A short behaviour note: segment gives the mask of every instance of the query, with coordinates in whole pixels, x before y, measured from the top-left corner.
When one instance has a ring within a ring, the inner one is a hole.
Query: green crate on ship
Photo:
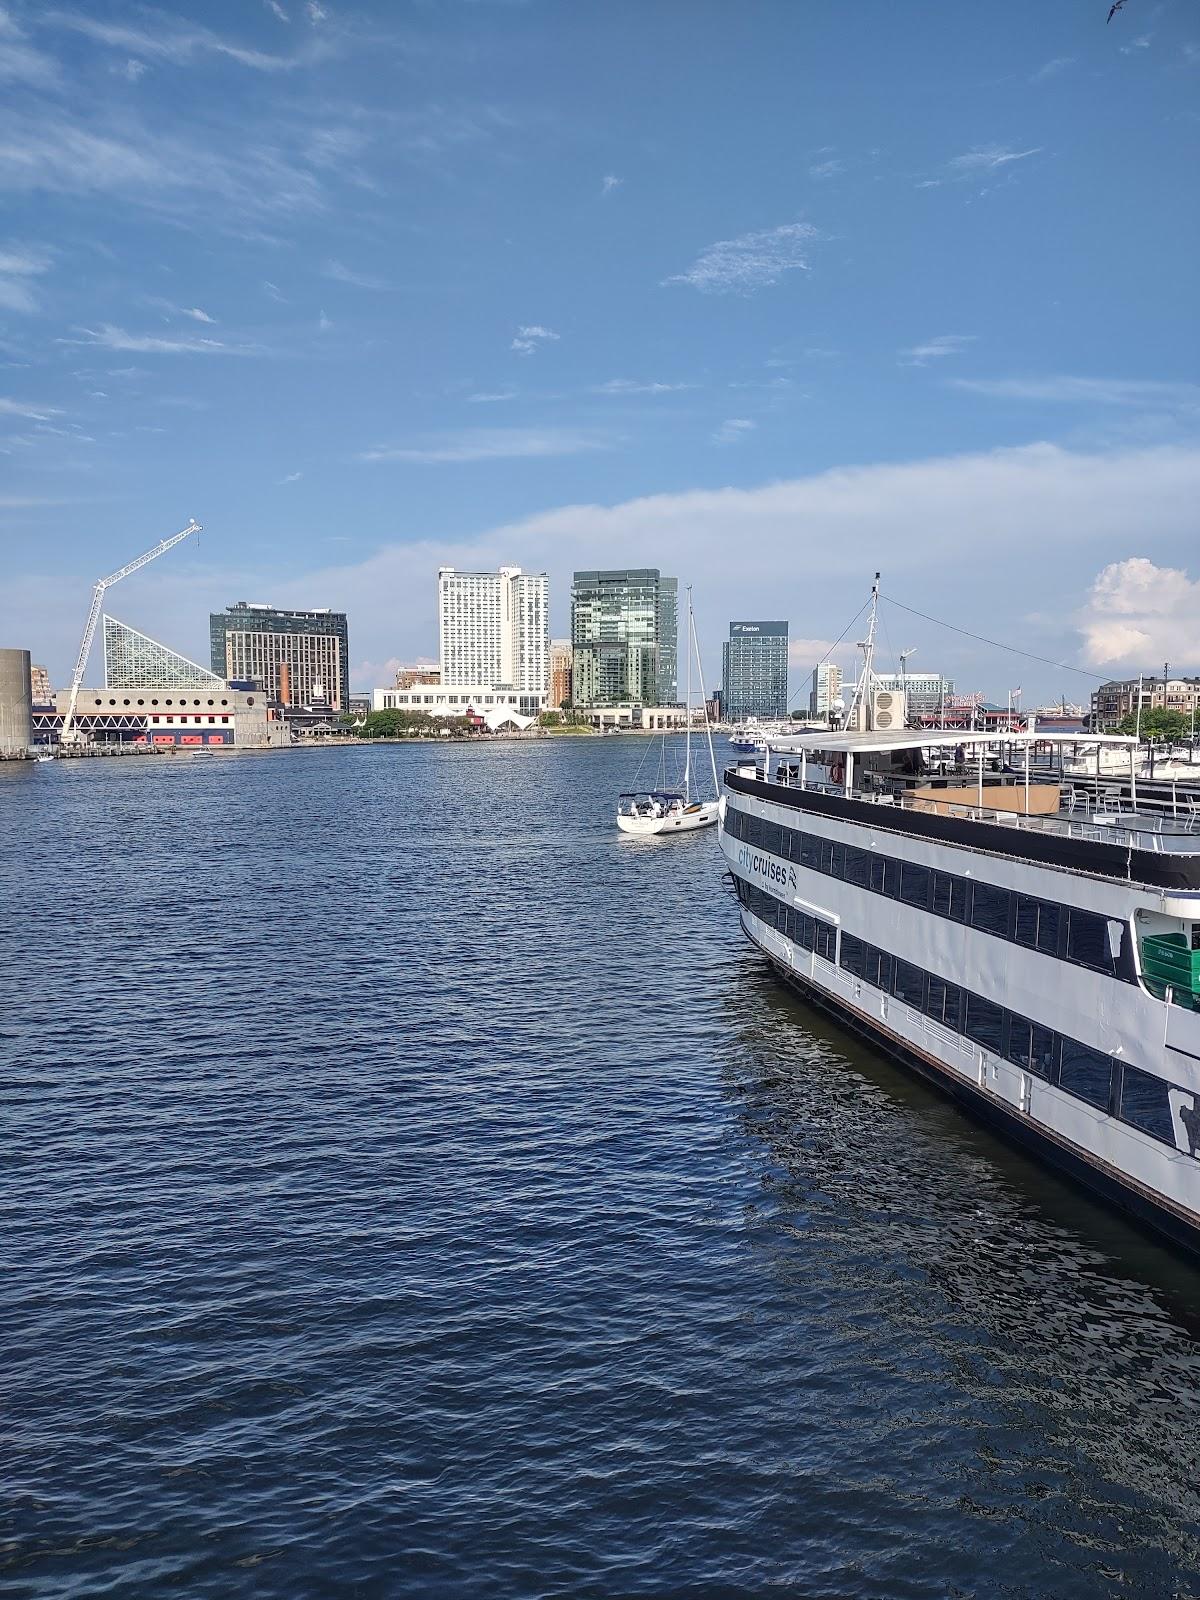
[[[1143,965],[1146,974],[1162,982],[1195,995],[1200,995],[1200,949],[1192,950],[1184,934],[1168,934],[1147,936],[1141,941]]]

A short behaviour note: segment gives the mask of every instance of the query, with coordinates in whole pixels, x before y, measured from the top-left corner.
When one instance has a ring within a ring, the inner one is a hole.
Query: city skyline
[[[196,511],[206,532],[122,593],[128,624],[203,660],[203,618],[236,593],[343,610],[355,619],[354,687],[385,681],[394,655],[436,652],[418,581],[441,565],[484,571],[509,558],[551,578],[551,633],[564,633],[571,570],[652,564],[692,582],[709,678],[728,616],[783,612],[793,618],[793,672],[808,673],[883,569],[885,591],[917,610],[1104,676],[1172,659],[1194,669],[1200,584],[1192,508],[1200,497],[1200,395],[1191,340],[1195,209],[1162,200],[1193,186],[1198,30],[1188,7],[1129,4],[1109,27],[1092,0],[1040,5],[820,8],[633,7],[448,6],[397,17],[379,4],[154,10],[115,0],[104,16],[19,2],[5,10],[0,419],[8,577],[0,598],[0,636],[24,639],[60,682],[73,657],[90,583]],[[959,682],[1004,682],[988,649],[914,619],[899,640]],[[1040,697],[1087,690],[1088,677],[1037,666],[1024,673]],[[612,83],[632,89],[626,116],[611,116]]]

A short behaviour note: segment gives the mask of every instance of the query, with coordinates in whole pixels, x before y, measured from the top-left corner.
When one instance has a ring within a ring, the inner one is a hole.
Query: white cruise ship
[[[1002,1131],[1189,1250],[1200,1254],[1200,832],[1198,819],[1139,815],[1135,809],[1071,811],[1072,791],[1031,776],[1034,745],[1068,749],[1097,736],[1028,730],[1002,736],[1006,751],[991,753],[996,734],[881,728],[867,705],[857,717],[861,730],[785,737],[759,760],[744,759],[726,772],[719,822],[719,840],[739,898],[742,929],[781,978]]]

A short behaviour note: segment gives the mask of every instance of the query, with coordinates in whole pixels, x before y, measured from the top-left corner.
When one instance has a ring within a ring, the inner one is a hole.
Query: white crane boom
[[[79,737],[75,725],[77,702],[106,590],[117,582],[143,567],[193,534],[201,531],[201,524],[190,518],[188,525],[182,530],[162,540],[155,546],[108,576],[98,580],[93,587],[91,603],[71,681],[69,704],[60,734],[60,746],[77,742]]]

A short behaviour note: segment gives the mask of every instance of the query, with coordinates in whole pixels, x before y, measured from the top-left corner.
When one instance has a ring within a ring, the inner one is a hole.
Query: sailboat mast
[[[717,771],[713,746],[711,726],[708,714],[708,705],[703,686],[703,671],[698,644],[698,638],[693,615],[689,614],[691,646],[694,651],[697,673],[701,683],[702,705],[704,714],[705,728],[714,787],[714,796],[720,798],[720,784]]]
[[[863,652],[863,662],[859,680],[849,709],[846,726],[851,729],[859,728],[859,718],[865,706],[869,710],[872,703],[870,698],[873,676],[873,660],[876,632],[880,574],[876,572],[871,594],[869,625],[866,639],[858,643]],[[862,721],[869,721],[869,713]]]
[[[687,652],[686,683],[686,732],[684,786],[685,805],[691,805],[690,788],[691,705],[691,653],[689,648]],[[689,641],[692,627],[691,585],[686,585]]]

